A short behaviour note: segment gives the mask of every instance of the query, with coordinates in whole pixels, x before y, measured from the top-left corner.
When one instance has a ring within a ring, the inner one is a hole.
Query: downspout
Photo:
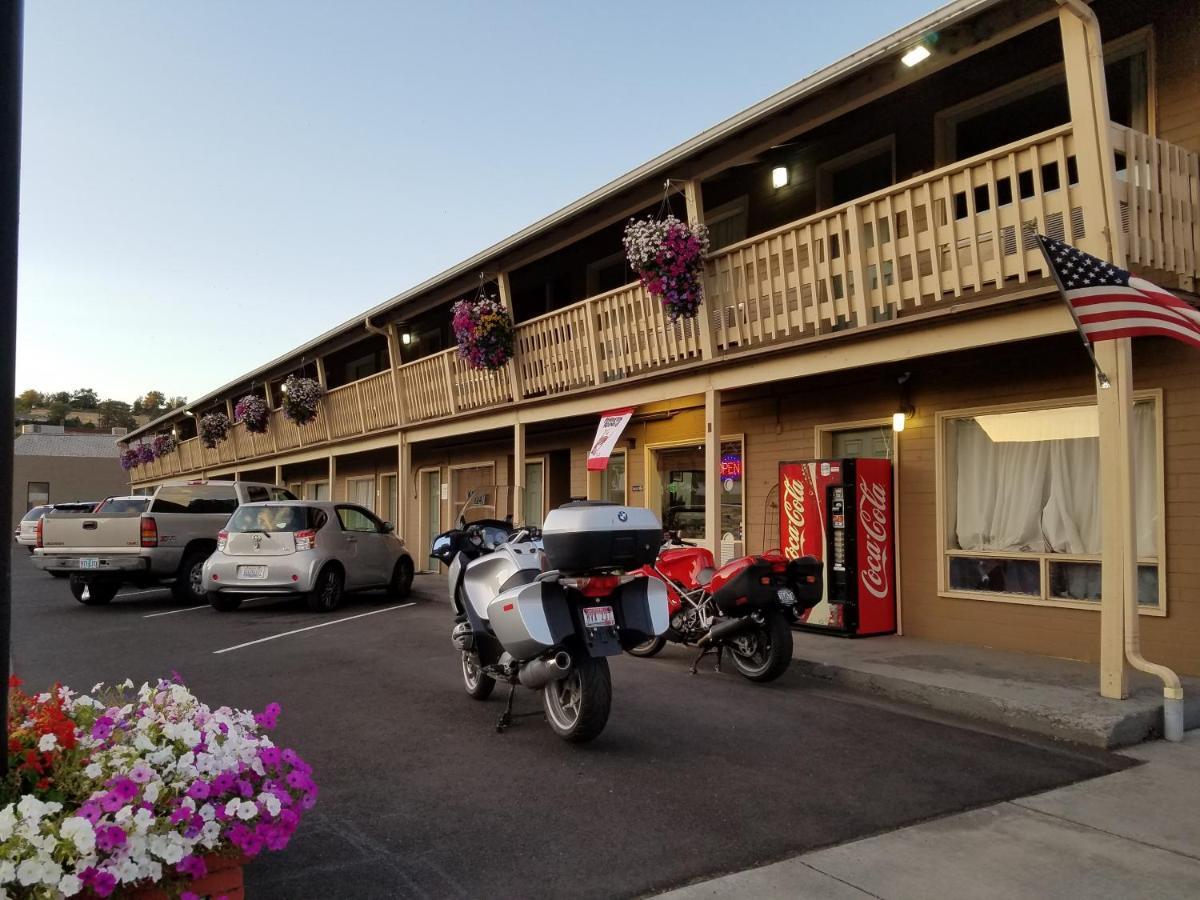
[[[1126,595],[1124,607],[1124,643],[1126,659],[1133,668],[1159,678],[1163,684],[1163,736],[1169,741],[1183,741],[1185,725],[1183,688],[1178,674],[1168,667],[1145,659],[1140,648],[1140,623],[1136,600],[1136,564],[1132,573],[1125,573]],[[1087,37],[1089,71],[1093,77],[1093,101],[1096,107],[1097,120],[1107,125],[1109,119],[1106,86],[1102,81],[1099,85],[1094,84],[1095,72],[1103,73],[1104,69],[1101,33],[1098,20],[1093,10],[1082,0],[1058,0],[1059,4],[1068,8],[1083,22]],[[1103,199],[1108,220],[1108,236],[1110,248],[1117,249],[1119,234],[1112,219],[1111,197],[1106,195]],[[1106,194],[1110,194],[1111,172],[1106,171],[1103,180]],[[1110,154],[1104,161],[1106,165],[1111,165],[1112,158]]]

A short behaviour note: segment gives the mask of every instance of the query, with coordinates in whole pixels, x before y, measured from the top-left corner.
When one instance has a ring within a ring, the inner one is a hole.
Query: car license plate
[[[246,579],[265,579],[267,576],[267,566],[251,566],[238,566],[237,574],[239,578]]]
[[[80,558],[79,563],[79,569],[98,569],[100,562],[98,558]]]
[[[609,626],[615,626],[615,617],[611,606],[598,606],[594,607],[583,607],[583,613],[585,626],[589,628],[595,628]]]

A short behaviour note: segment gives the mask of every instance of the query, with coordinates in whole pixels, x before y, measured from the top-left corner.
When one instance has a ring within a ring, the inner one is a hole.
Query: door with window
[[[606,469],[597,473],[599,485],[596,497],[599,500],[626,505],[626,454],[623,450],[613,452],[609,459]]]
[[[399,521],[398,508],[398,477],[394,474],[387,474],[380,477],[379,504],[378,514],[385,522],[389,522],[394,525]]]
[[[305,499],[319,502],[328,501],[330,497],[328,482],[310,482],[305,484],[304,494]]]
[[[419,490],[421,555],[426,571],[436,571],[437,563],[430,558],[425,557],[424,553],[431,547],[433,538],[442,531],[441,512],[442,503],[441,496],[441,469],[421,470],[419,477]]]
[[[524,494],[522,500],[522,524],[540,528],[544,520],[545,500],[545,460],[539,459],[525,461],[524,482]]]
[[[455,522],[469,502],[472,509],[479,510],[473,515],[478,518],[484,515],[491,518],[503,519],[511,513],[507,503],[509,490],[506,486],[502,491],[497,490],[494,464],[467,465],[453,468],[451,474],[452,517]]]
[[[889,426],[882,425],[838,430],[830,434],[832,452],[828,455],[834,459],[857,458],[893,458],[893,447],[894,433]]]

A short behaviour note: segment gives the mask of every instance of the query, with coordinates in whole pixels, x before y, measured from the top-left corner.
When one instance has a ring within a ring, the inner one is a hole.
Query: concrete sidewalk
[[[794,667],[806,674],[855,689],[947,713],[1020,729],[1057,739],[1108,749],[1135,744],[1162,733],[1162,689],[1159,680],[1136,672],[1131,675],[1131,697],[1123,701],[1105,699],[1098,695],[1098,671],[1094,664],[993,649],[896,636],[852,640],[811,633],[794,632]],[[1200,727],[1200,678],[1185,679],[1186,728]]]
[[[661,900],[705,900],[718,897],[919,900],[940,896],[962,900],[1087,897],[1091,900],[1143,898],[1200,898],[1200,732],[1192,732],[1182,744],[1152,743],[1125,752],[1146,764],[1038,795],[966,812],[690,886],[660,895]]]

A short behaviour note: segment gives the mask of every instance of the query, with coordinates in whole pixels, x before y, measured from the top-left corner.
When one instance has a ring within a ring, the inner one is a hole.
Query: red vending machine
[[[824,562],[824,588],[822,600],[803,616],[803,627],[848,636],[863,636],[894,633],[896,629],[895,552],[892,474],[890,459],[863,458],[856,459],[783,462],[779,469],[780,523],[780,547],[789,559],[811,554]]]

